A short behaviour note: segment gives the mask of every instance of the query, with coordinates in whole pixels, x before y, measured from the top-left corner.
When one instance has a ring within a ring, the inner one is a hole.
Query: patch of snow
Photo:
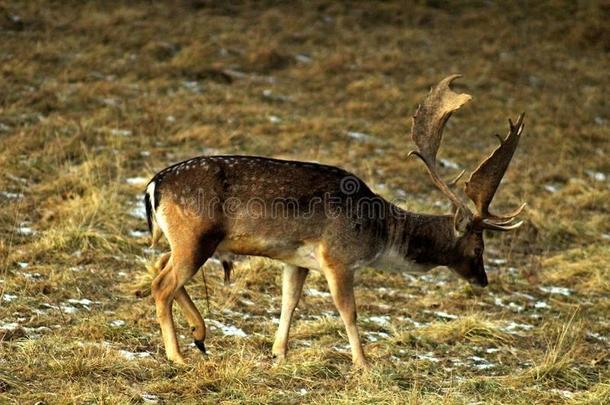
[[[438,311],[434,312],[434,315],[441,318],[455,320],[453,319],[458,319],[458,316],[444,312],[445,311]]]
[[[198,82],[196,81],[183,81],[182,83],[183,87],[187,89],[192,92],[197,93],[201,93],[201,88]]]
[[[7,293],[4,293],[2,297],[3,301],[6,302],[11,302],[17,298],[17,297],[18,296]]]
[[[450,360],[454,366],[460,366],[464,365],[464,363],[462,359],[456,358],[451,358]]]
[[[296,54],[294,59],[301,63],[306,64],[308,64],[312,62],[312,58],[310,56],[303,54]]]
[[[380,338],[382,339],[386,339],[390,337],[390,335],[384,332],[365,332],[364,334],[370,342],[377,342]]]
[[[499,348],[488,348],[484,350],[486,351],[484,352],[491,354],[501,351],[500,350]]]
[[[22,269],[24,269],[28,267],[29,265],[29,263],[25,262],[17,262],[18,266]]]
[[[351,348],[349,344],[343,344],[341,345],[336,345],[332,346],[333,349],[340,352],[350,352],[351,350]]]
[[[35,234],[35,231],[30,227],[22,224],[22,225],[17,228],[17,233],[21,234],[22,235],[31,235]]]
[[[119,350],[119,354],[124,358],[128,360],[134,360],[140,358],[144,358],[151,357],[151,353],[147,352],[133,352],[125,350]]]
[[[374,143],[378,143],[379,139],[374,136],[362,132],[354,131],[347,131],[347,136],[355,140],[363,142]]]
[[[124,320],[118,319],[117,320],[113,320],[108,323],[113,327],[118,328],[124,326],[125,326],[126,322]]]
[[[544,189],[549,192],[551,193],[555,193],[559,191],[559,188],[557,186],[550,184],[546,184],[545,186],[544,184]]]
[[[501,328],[502,331],[512,334],[518,334],[517,330],[523,330],[525,331],[533,329],[534,327],[533,325],[522,323],[517,323],[513,321],[511,321]]]
[[[535,303],[534,306],[537,309],[546,309],[551,308],[550,305],[547,304],[547,302],[540,300]]]
[[[331,295],[331,294],[327,292],[316,290],[318,289],[311,288],[309,288],[305,290],[305,292],[308,296],[317,297],[324,297],[324,298],[332,296]]]
[[[574,393],[570,391],[553,388],[553,389],[549,390],[552,392],[558,394],[563,398],[567,399],[571,399],[574,397]]]
[[[142,219],[146,219],[146,211],[144,206],[142,205],[138,205],[133,207],[129,213],[131,216],[137,218]]]
[[[119,101],[115,98],[102,98],[101,101],[103,104],[108,106],[115,107],[119,105]]]
[[[399,317],[397,318],[401,321],[408,321],[412,323],[416,328],[420,328],[424,327],[428,325],[428,323],[422,323],[407,317]]]
[[[496,367],[495,366],[495,364],[491,363],[477,363],[473,365],[474,368],[480,370],[484,370],[492,368]]]
[[[144,236],[148,235],[148,233],[147,231],[135,230],[130,230],[129,233],[130,236],[136,238],[144,237]]]
[[[140,156],[145,157],[146,157],[150,156],[150,152],[146,150],[142,151],[140,151]]]
[[[18,199],[23,198],[24,195],[22,193],[8,192],[4,191],[0,191],[0,196],[2,196],[8,199]]]
[[[130,136],[132,135],[132,131],[131,130],[119,129],[111,129],[110,133],[113,135],[118,136]]]
[[[11,331],[13,331],[20,327],[19,323],[11,322],[9,323],[0,323],[0,330]]]
[[[527,299],[531,301],[534,301],[535,299],[535,297],[529,294],[518,292],[516,292],[511,295],[522,297]]]
[[[268,118],[271,123],[276,124],[283,122],[281,121],[283,120],[279,117],[274,115],[270,115]]]
[[[607,177],[604,173],[600,172],[596,172],[588,170],[587,169],[586,173],[589,177],[596,181],[602,182],[606,181]]]
[[[607,337],[595,332],[587,332],[586,335],[593,338],[601,341],[606,342],[608,341],[608,337]]]
[[[34,281],[42,279],[43,276],[39,273],[35,272],[31,273],[22,273],[23,275],[26,279]]]
[[[550,286],[546,287],[544,286],[540,286],[539,289],[544,292],[551,294],[559,294],[565,296],[569,296],[572,294],[572,290],[568,288],[562,287]]]
[[[174,123],[176,122],[176,118],[172,115],[170,115],[166,117],[166,122],[169,123]]]
[[[244,298],[240,298],[239,301],[241,303],[248,306],[254,306],[255,304],[254,302],[248,299]]]
[[[67,302],[71,304],[76,304],[84,306],[89,306],[93,304],[94,304],[94,302],[86,298],[81,298],[83,299],[68,299]]]
[[[214,320],[206,320],[206,322],[208,322],[216,328],[221,330],[222,332],[225,336],[229,336],[246,337],[247,335],[243,330],[233,325],[226,325],[218,321]]]
[[[159,403],[159,397],[153,394],[145,393],[143,393],[139,395],[142,399],[144,403],[149,403],[154,404]]]
[[[468,359],[472,361],[474,363],[473,366],[474,368],[479,370],[483,370],[495,367],[495,365],[484,358],[476,356],[469,356]]]
[[[389,324],[390,320],[390,316],[373,316],[369,318],[368,319],[368,320],[382,326],[386,326]]]
[[[524,306],[516,304],[517,303],[511,302],[508,304],[508,308],[512,310],[514,312],[518,312],[516,313],[522,312],[525,308]]]
[[[507,263],[508,262],[506,259],[496,258],[492,258],[488,260],[488,262],[494,265],[503,265]]]
[[[444,167],[452,169],[458,169],[461,167],[456,163],[447,159],[440,159],[439,162],[442,168],[443,167]]]
[[[262,93],[263,97],[274,101],[279,101],[283,102],[290,101],[290,97],[279,95],[274,94],[271,89],[264,89]]]
[[[29,338],[36,338],[40,337],[41,334],[51,332],[51,328],[44,326],[41,326],[37,327],[26,327],[22,328],[27,332]]]
[[[68,314],[73,314],[77,312],[78,312],[78,308],[75,307],[70,305],[63,305],[63,303],[60,307],[62,312]]]
[[[148,179],[143,177],[131,177],[125,179],[125,182],[130,185],[140,185],[146,183]]]
[[[440,361],[441,360],[436,357],[435,357],[433,352],[426,352],[428,353],[420,354],[416,354],[416,358],[420,360],[424,360],[428,361],[435,362],[435,363]]]

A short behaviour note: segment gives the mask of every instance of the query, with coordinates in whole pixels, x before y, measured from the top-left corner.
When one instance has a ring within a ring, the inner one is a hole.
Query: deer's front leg
[[[286,265],[283,271],[282,280],[282,303],[279,326],[276,335],[272,350],[273,357],[281,361],[285,356],[287,351],[289,331],[292,318],[295,309],[300,299],[302,293],[302,289],[309,270],[305,268]]]
[[[352,353],[352,360],[354,365],[361,368],[369,368],[363,352],[358,330],[356,323],[357,316],[354,292],[354,271],[346,268],[342,265],[337,263],[330,263],[326,260],[322,267],[323,272],[327,280],[332,297],[336,306],[345,325]]]

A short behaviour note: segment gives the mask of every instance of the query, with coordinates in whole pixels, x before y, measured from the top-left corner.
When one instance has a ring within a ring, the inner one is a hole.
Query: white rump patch
[[[149,198],[151,205],[153,216],[155,213],[155,201],[154,199],[156,183],[153,181],[147,186],[146,192],[149,196]]]

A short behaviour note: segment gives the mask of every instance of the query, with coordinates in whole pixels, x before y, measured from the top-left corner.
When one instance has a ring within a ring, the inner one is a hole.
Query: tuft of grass
[[[472,314],[447,322],[435,322],[421,329],[419,334],[423,339],[430,340],[440,343],[446,343],[450,344],[461,343],[484,344],[509,344],[513,339],[511,335],[502,331],[498,321],[493,321],[485,318],[478,314]]]

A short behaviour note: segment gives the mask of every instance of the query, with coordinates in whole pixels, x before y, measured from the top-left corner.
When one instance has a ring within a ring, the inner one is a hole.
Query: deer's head
[[[503,140],[499,135],[500,144],[472,173],[464,188],[465,193],[475,206],[475,211],[471,210],[467,204],[452,191],[451,186],[455,185],[464,173],[463,170],[449,185],[437,174],[436,157],[441,142],[444,127],[451,114],[471,99],[471,95],[454,93],[449,86],[460,75],[454,75],[444,79],[432,89],[413,117],[412,137],[418,149],[409,153],[419,157],[424,163],[432,180],[438,189],[451,200],[454,207],[454,226],[458,235],[451,256],[449,267],[469,282],[483,286],[488,285],[483,260],[484,246],[483,231],[510,231],[522,225],[523,221],[513,222],[525,207],[525,203],[514,211],[503,215],[497,215],[489,212],[489,206],[515,151],[524,127],[523,121],[524,113],[520,115],[515,124],[509,119],[510,131]]]

